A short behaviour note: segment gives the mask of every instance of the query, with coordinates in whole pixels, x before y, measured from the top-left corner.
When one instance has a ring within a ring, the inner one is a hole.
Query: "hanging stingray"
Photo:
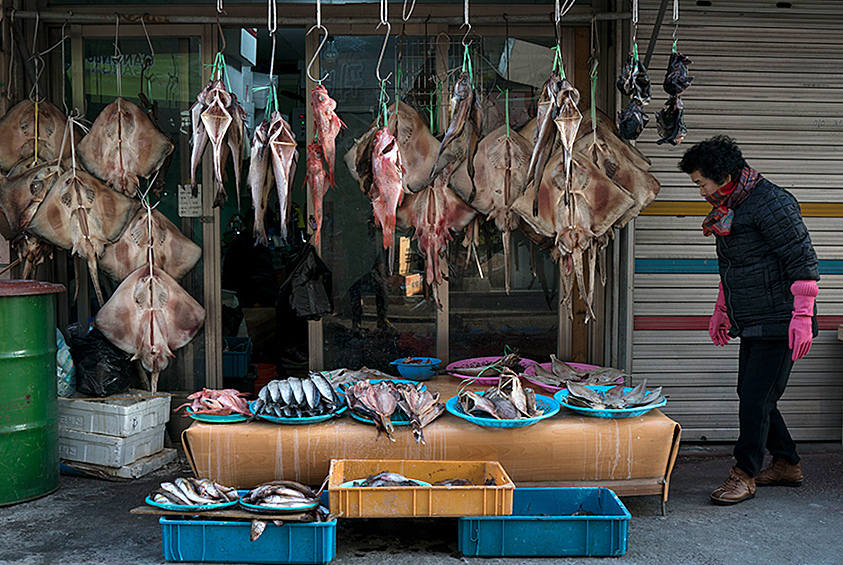
[[[30,222],[27,230],[38,237],[60,248],[69,250],[89,262],[90,274],[99,303],[104,304],[103,297],[98,278],[98,261],[106,244],[117,240],[140,206],[138,202],[109,188],[91,175],[77,168],[70,168],[55,181]]]
[[[163,214],[157,210],[141,208],[128,224],[121,237],[113,243],[106,245],[99,263],[100,268],[116,281],[121,282],[134,271],[148,262],[148,248],[151,241],[154,264],[176,280],[180,280],[195,266],[202,254],[202,249],[185,235]]]
[[[140,359],[144,369],[152,373],[151,382],[152,393],[156,392],[159,373],[167,367],[176,350],[190,342],[204,323],[205,309],[194,299],[171,277],[160,269],[146,265],[136,270],[123,281],[108,301],[97,313],[96,326],[108,340],[122,350],[133,355],[133,359]]]
[[[150,178],[160,169],[166,159],[174,151],[174,145],[155,126],[146,114],[137,106],[128,100],[118,97],[115,101],[104,108],[97,117],[88,134],[77,146],[77,157],[86,170],[116,190],[130,197],[134,196],[139,185],[139,177]]]
[[[37,105],[29,100],[23,100],[9,110],[0,121],[0,169],[7,172],[22,159],[33,158],[36,153],[36,123],[37,125],[37,152],[39,160],[54,160],[58,158],[62,147],[62,138],[65,130],[67,118],[63,112],[50,102],[44,101]],[[70,145],[65,143],[62,158],[70,155]]]

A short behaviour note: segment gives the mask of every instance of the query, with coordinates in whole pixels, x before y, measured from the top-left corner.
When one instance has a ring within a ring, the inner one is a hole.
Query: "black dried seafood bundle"
[[[681,143],[687,133],[687,129],[684,122],[684,106],[681,100],[678,96],[671,96],[665,104],[662,110],[657,113],[656,117],[658,132],[661,138],[656,143],[660,145],[665,143],[669,143],[675,146]]]
[[[643,111],[643,103],[638,99],[633,97],[625,109],[619,114],[617,119],[618,133],[623,139],[632,140],[638,138],[650,119]]]
[[[635,56],[633,52],[630,52],[626,63],[622,69],[616,84],[620,92],[627,96],[640,99],[644,105],[651,100],[651,82],[647,70],[641,61]]]
[[[693,79],[689,74],[688,65],[692,63],[689,58],[677,51],[672,51],[663,85],[665,92],[671,96],[677,96],[690,86]]]

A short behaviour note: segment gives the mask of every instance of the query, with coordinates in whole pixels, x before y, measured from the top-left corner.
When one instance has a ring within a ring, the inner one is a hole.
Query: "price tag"
[[[199,184],[196,192],[196,196],[193,195],[193,188],[189,185],[178,185],[178,213],[179,217],[202,217],[202,185]]]

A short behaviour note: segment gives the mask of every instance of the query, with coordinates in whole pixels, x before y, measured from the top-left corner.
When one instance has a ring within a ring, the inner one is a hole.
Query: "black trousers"
[[[740,434],[734,449],[737,466],[754,478],[762,468],[765,448],[775,457],[782,458],[795,465],[800,459],[783,418],[776,405],[784,392],[793,364],[787,339],[751,339],[741,338],[737,390],[739,398],[739,412]]]

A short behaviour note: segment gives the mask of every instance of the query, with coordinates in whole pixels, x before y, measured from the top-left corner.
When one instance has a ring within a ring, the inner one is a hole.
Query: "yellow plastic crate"
[[[439,517],[498,516],[511,515],[514,484],[498,462],[468,461],[388,460],[340,460],[331,460],[328,490],[331,512],[345,518],[404,517]],[[353,487],[339,487],[344,483],[376,474],[383,471],[395,472],[408,478],[431,483],[449,479],[460,478],[470,480],[475,486]],[[485,485],[493,480],[495,484]]]

